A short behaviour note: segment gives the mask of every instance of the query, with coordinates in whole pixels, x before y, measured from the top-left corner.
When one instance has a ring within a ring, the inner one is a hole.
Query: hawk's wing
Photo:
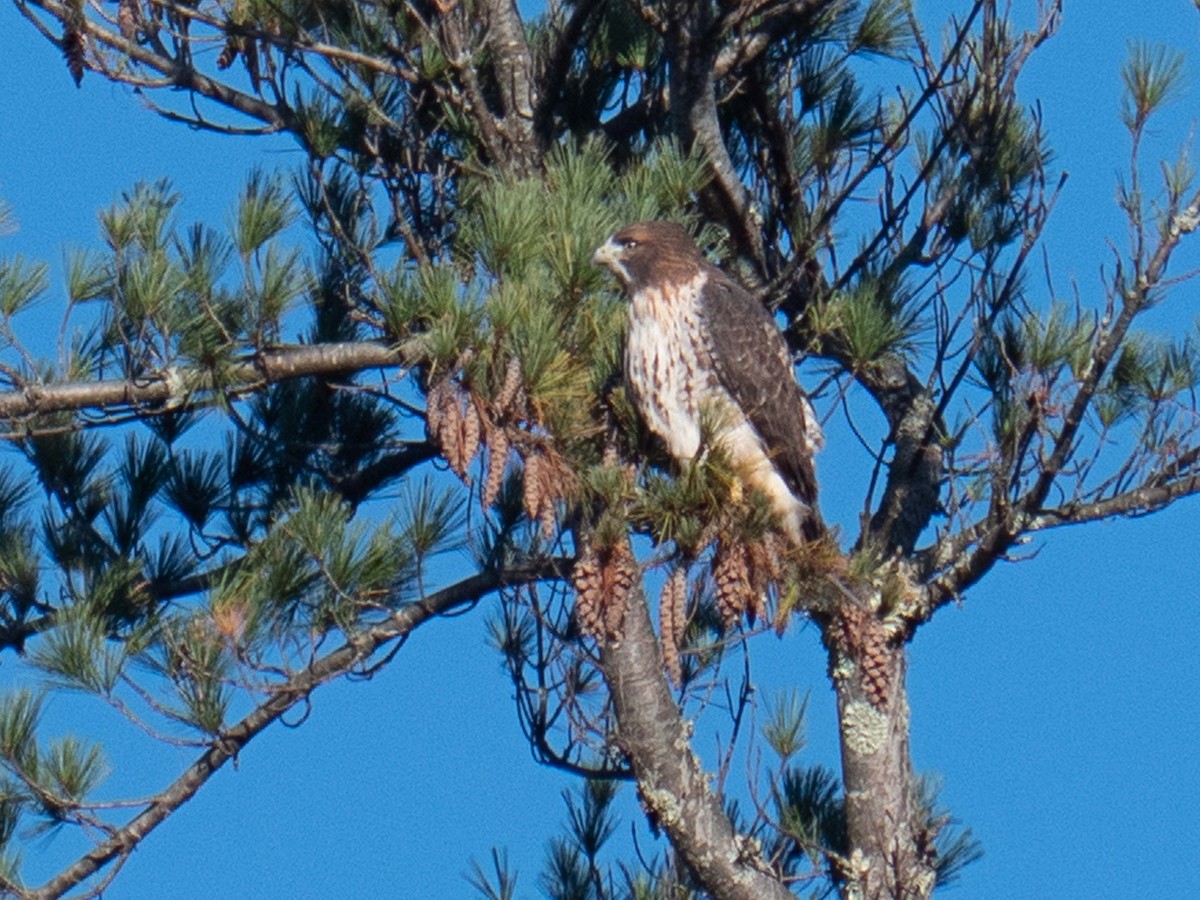
[[[817,491],[813,461],[815,424],[807,421],[812,409],[795,379],[790,355],[783,338],[768,312],[742,287],[713,266],[702,290],[700,306],[705,334],[710,344],[714,368],[722,385],[758,433],[781,476],[798,499],[813,507]]]

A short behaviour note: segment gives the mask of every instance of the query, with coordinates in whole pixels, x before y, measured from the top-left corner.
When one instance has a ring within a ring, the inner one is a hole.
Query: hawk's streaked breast
[[[668,288],[646,287],[632,293],[625,353],[626,379],[640,413],[651,431],[664,441],[671,456],[681,460],[693,459],[699,450],[701,440],[700,409],[713,392],[711,359],[703,340],[698,302],[700,291],[707,280],[706,274],[701,272],[691,280]]]

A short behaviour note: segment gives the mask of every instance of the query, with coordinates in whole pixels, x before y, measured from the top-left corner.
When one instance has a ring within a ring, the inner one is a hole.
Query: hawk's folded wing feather
[[[709,267],[709,278],[703,290],[700,304],[705,333],[710,344],[714,368],[721,383],[761,438],[780,474],[798,499],[812,505],[818,493],[813,463],[815,424],[807,420],[813,412],[794,376],[791,358],[782,335],[766,310],[743,288],[715,267]]]

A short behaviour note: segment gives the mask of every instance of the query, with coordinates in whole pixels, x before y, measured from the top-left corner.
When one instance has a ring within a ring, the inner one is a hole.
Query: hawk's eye
[[[638,244],[638,240],[631,238],[627,238],[621,242],[622,247],[626,249],[631,249],[635,248]]]

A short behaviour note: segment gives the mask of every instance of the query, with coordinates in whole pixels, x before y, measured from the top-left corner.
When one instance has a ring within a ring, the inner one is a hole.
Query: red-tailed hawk
[[[593,261],[610,269],[623,284],[630,302],[624,374],[636,405],[649,430],[663,440],[671,457],[680,462],[692,461],[701,449],[701,417],[716,424],[715,442],[719,442],[746,483],[769,497],[785,531],[798,543],[816,538],[823,529],[816,508],[816,484],[813,455],[823,442],[813,411],[797,382],[786,344],[768,312],[739,284],[706,260],[683,227],[663,220],[632,224],[613,235],[596,251]]]

